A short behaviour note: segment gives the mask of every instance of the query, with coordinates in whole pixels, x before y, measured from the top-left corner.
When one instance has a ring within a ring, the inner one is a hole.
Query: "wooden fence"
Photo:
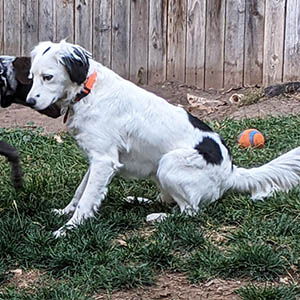
[[[150,84],[167,80],[176,80],[203,88],[226,88],[238,86],[268,85],[275,82],[300,80],[300,0],[8,0],[0,0],[0,53],[10,55],[29,55],[31,49],[38,41],[47,40],[58,41],[64,38],[83,46],[92,52],[95,59],[110,67],[124,77],[136,82]]]

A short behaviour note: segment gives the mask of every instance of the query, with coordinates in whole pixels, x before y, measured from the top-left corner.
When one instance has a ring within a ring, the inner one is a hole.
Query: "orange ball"
[[[263,148],[265,144],[265,139],[262,133],[259,131],[255,129],[249,129],[245,130],[239,135],[238,140],[239,146],[242,148],[256,147],[257,148]]]

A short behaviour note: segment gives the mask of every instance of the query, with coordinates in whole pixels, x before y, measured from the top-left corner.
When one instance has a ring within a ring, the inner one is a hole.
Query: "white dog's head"
[[[32,76],[33,84],[25,102],[36,110],[42,110],[59,100],[68,100],[68,96],[82,84],[86,80],[89,68],[89,58],[92,56],[80,46],[70,44],[64,41],[59,42],[61,43],[43,42],[39,43],[39,45],[35,47],[31,54],[32,60],[32,64],[30,72],[30,76]]]

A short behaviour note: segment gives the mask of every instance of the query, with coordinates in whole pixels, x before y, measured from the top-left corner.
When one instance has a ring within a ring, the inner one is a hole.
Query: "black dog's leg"
[[[12,178],[15,188],[19,188],[22,187],[22,178],[23,174],[20,165],[19,160],[19,156],[17,150],[12,146],[2,141],[0,141],[0,154],[6,156],[12,167]]]

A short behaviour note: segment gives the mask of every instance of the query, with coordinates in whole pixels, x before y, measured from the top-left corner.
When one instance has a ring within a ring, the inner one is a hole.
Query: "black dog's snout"
[[[30,98],[26,100],[27,105],[31,107],[35,106],[36,105],[36,101],[35,98]]]

